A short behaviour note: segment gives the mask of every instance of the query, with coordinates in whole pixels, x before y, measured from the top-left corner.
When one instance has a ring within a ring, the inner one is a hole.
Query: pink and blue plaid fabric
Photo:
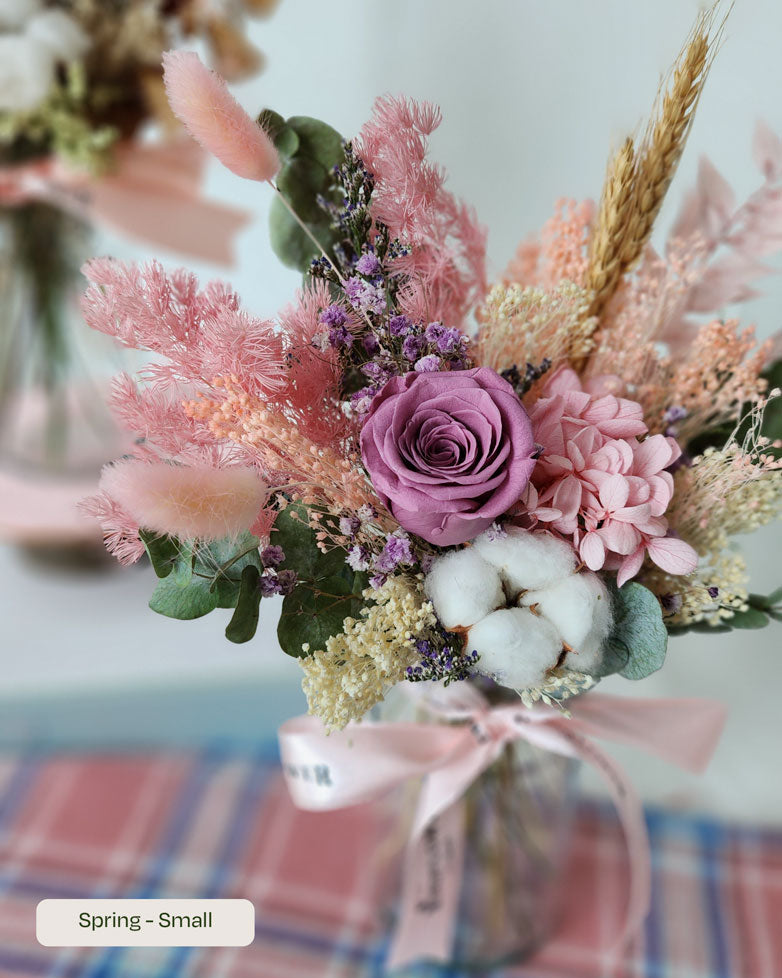
[[[270,748],[254,756],[216,750],[198,754],[110,755],[30,755],[0,759],[0,977],[16,978],[382,978],[388,937],[378,932],[375,924],[384,875],[377,862],[387,840],[387,825],[366,805],[330,814],[308,814],[294,809],[279,778],[275,752]],[[620,830],[610,809],[587,804],[580,811],[573,856],[565,886],[567,905],[562,924],[547,947],[526,964],[502,973],[505,978],[774,978],[782,974],[782,834],[653,811],[648,813],[654,868],[654,903],[644,931],[622,963],[613,966],[604,950],[618,929],[626,893],[627,869]],[[37,944],[34,931],[35,905],[45,897],[246,897],[256,905],[257,932],[253,946],[233,949],[46,949]],[[425,965],[408,973],[419,978],[460,978],[457,972]]]

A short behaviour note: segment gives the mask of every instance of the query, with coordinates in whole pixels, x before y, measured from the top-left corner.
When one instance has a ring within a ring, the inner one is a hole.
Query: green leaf
[[[285,121],[276,113],[266,109],[260,118],[273,139],[284,162],[277,176],[276,184],[280,192],[325,251],[330,255],[336,236],[329,217],[316,202],[319,196],[339,202],[339,197],[332,188],[334,166],[341,162],[344,156],[341,137],[338,132],[326,124],[310,117],[297,116]],[[274,199],[270,214],[270,235],[273,249],[283,264],[306,273],[313,258],[321,253],[278,198]]]
[[[300,658],[309,654],[302,651],[302,644],[309,643],[311,652],[325,647],[326,640],[341,631],[345,617],[358,618],[366,602],[362,594],[368,583],[366,574],[354,572],[345,562],[345,550],[334,549],[324,554],[317,548],[315,534],[308,525],[306,508],[298,504],[289,506],[280,513],[275,524],[273,543],[283,548],[286,557],[280,569],[294,569],[298,576],[298,583],[291,594],[284,598],[277,636],[285,653]]]
[[[152,610],[168,617],[187,620],[200,617],[217,608],[234,608],[239,600],[243,570],[249,566],[261,569],[257,538],[248,532],[237,539],[231,538],[192,548],[191,545],[180,545],[179,559],[167,576],[160,580],[149,603]]]
[[[150,530],[141,528],[139,532],[139,536],[143,543],[157,577],[164,578],[170,574],[179,560],[182,550],[182,546],[176,538],[166,535],[162,535]]]
[[[299,145],[297,153],[297,157],[305,157],[317,161],[328,171],[341,162],[343,157],[342,137],[334,128],[323,122],[314,118],[305,116],[295,116],[287,119],[287,126],[294,131],[298,139]]]
[[[728,620],[721,620],[719,624],[713,625],[706,621],[701,621],[683,625],[677,625],[668,627],[668,634],[676,636],[681,635],[691,632],[708,634],[732,632],[732,628]]]
[[[345,551],[337,548],[324,553],[318,549],[315,534],[309,526],[307,508],[300,504],[291,504],[278,514],[274,526],[272,543],[281,546],[286,556],[279,569],[295,570],[300,579],[313,581],[340,575],[346,566],[345,561]]]
[[[590,674],[595,678],[602,678],[622,671],[628,663],[630,657],[629,650],[622,642],[609,636],[603,648],[600,666]]]
[[[216,596],[218,608],[234,608],[238,602],[242,572],[246,566],[254,566],[260,570],[262,567],[258,550],[259,540],[247,531],[238,538],[228,538],[199,548],[194,573],[209,578],[210,591]]]
[[[259,583],[260,579],[260,571],[255,565],[249,564],[242,569],[240,588],[235,611],[225,631],[226,638],[230,641],[239,644],[249,641],[255,634],[258,626],[261,595]]]
[[[190,620],[202,617],[217,608],[217,596],[210,591],[208,582],[194,577],[189,584],[183,586],[170,576],[159,581],[148,605],[154,611],[167,617],[183,620]]]
[[[663,622],[661,609],[658,599],[648,589],[636,582],[628,582],[620,588],[610,585],[615,618],[613,628],[604,647],[604,664],[597,676],[605,676],[617,671],[625,678],[636,680],[646,677],[661,667],[666,655],[668,632]]]
[[[763,611],[753,607],[749,607],[746,611],[737,611],[728,621],[732,628],[749,629],[756,629],[765,627],[769,620],[767,614]]]
[[[264,109],[259,115],[257,119],[258,124],[264,129],[272,140],[281,158],[287,160],[294,156],[299,148],[299,139],[296,133],[286,122],[282,116],[270,109]]]
[[[774,606],[782,602],[782,587],[779,587],[769,594],[767,599],[770,605]]]

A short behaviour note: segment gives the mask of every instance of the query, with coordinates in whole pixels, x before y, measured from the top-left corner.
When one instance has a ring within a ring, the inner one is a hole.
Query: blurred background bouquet
[[[204,161],[191,144],[182,144],[162,90],[161,52],[185,40],[201,40],[218,69],[233,81],[260,70],[264,57],[244,36],[247,15],[268,13],[275,4],[258,0],[53,0],[0,0],[0,489],[4,505],[0,533],[23,542],[51,541],[58,533],[84,535],[72,508],[73,490],[58,497],[51,486],[93,474],[101,462],[122,448],[99,387],[118,362],[107,346],[85,338],[78,313],[79,267],[89,251],[91,232],[96,223],[188,254],[197,237],[213,241],[194,253],[209,260],[228,261],[230,236],[245,220],[239,211],[196,203]],[[198,215],[182,222],[181,211],[160,205],[169,197]],[[212,227],[212,234],[192,235],[194,218]],[[31,497],[35,480],[45,476],[45,495]],[[42,510],[47,498],[52,504],[51,521]]]

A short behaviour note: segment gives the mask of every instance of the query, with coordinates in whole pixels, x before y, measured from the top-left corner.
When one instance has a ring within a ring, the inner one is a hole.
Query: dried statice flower
[[[421,639],[416,642],[416,648],[422,658],[416,666],[407,666],[405,678],[410,682],[427,681],[441,681],[445,687],[455,681],[462,681],[472,677],[472,668],[477,662],[479,657],[477,652],[463,652],[449,645],[440,644],[430,639]]]
[[[500,372],[501,376],[509,382],[519,397],[523,397],[540,378],[551,369],[551,362],[550,358],[544,358],[538,366],[528,362],[522,372],[516,364]]]
[[[437,625],[430,603],[424,598],[420,579],[397,575],[390,578],[379,588],[366,590],[363,595],[371,604],[363,608],[360,619],[345,618],[343,631],[327,640],[325,649],[313,651],[300,661],[304,674],[303,687],[311,713],[319,717],[329,730],[343,729],[351,720],[358,720],[383,699],[387,688],[405,679],[407,667],[417,665],[419,654],[415,643]]]

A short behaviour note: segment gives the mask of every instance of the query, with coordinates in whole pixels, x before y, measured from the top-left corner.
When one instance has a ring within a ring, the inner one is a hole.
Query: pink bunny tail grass
[[[266,499],[267,490],[254,468],[247,466],[216,468],[203,464],[184,466],[128,460],[104,467],[99,488],[122,508],[140,527],[186,540],[208,541],[237,536],[255,524]]]
[[[163,54],[164,79],[168,100],[173,111],[196,141],[238,176],[257,181],[269,181],[278,172],[280,164],[276,149],[264,130],[248,115],[231,94],[222,78],[203,64],[195,52],[183,51],[170,51]]]

